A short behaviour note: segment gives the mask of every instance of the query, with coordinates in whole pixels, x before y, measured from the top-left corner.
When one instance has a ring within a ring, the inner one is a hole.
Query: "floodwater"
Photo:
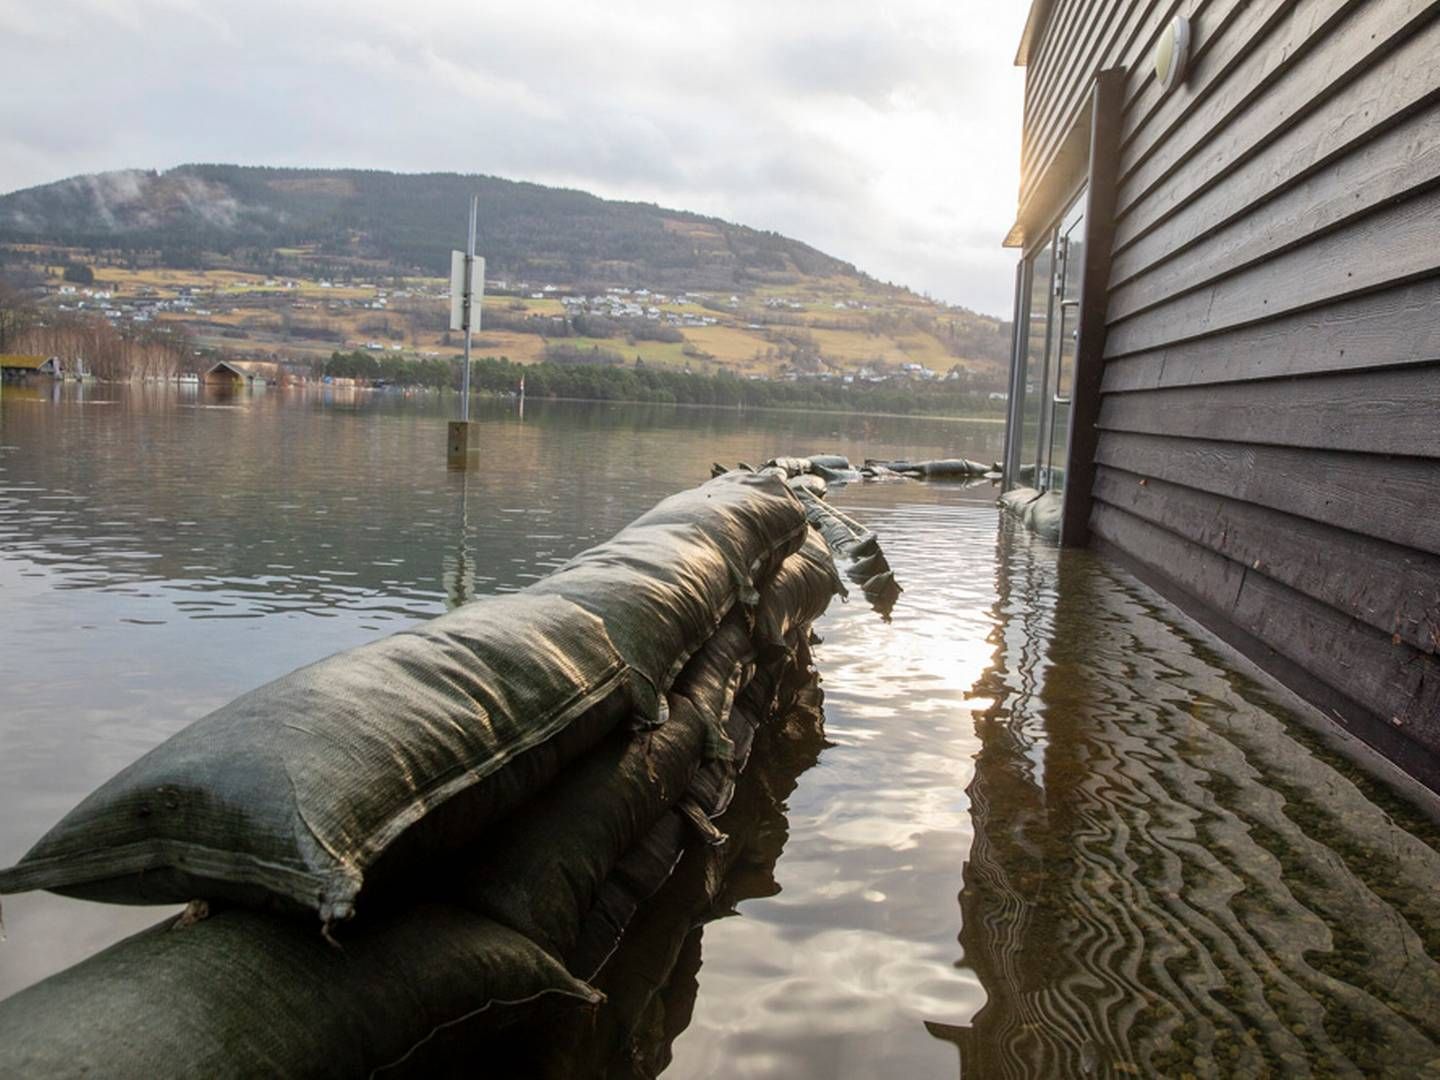
[[[1396,792],[1340,758],[1149,591],[1087,553],[1060,553],[999,518],[992,488],[910,483],[837,489],[831,500],[878,531],[905,591],[887,623],[856,593],[817,623],[825,727],[771,747],[725,822],[733,840],[718,893],[695,888],[688,864],[641,915],[606,978],[611,1010],[633,1026],[608,1055],[568,1061],[566,1071],[687,1077],[1440,1076],[1440,829]],[[521,587],[722,463],[823,450],[867,457],[1000,456],[1001,426],[976,422],[560,403],[484,403],[483,469],[461,474],[443,466],[445,406],[434,397],[276,391],[217,398],[190,388],[6,388],[0,401],[0,864],[8,864],[93,787],[193,718],[298,665],[439,613],[473,595]],[[34,895],[6,898],[1,998],[158,919],[159,913]]]

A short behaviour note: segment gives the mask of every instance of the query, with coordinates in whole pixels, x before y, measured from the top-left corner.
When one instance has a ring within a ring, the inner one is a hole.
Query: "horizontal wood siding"
[[[1098,426],[1104,430],[1188,438],[1204,438],[1284,446],[1440,459],[1440,364],[1347,373],[1330,376],[1162,389],[1104,396]]]
[[[1422,653],[1278,582],[1107,504],[1098,503],[1091,523],[1095,533],[1220,613],[1339,694],[1361,703],[1431,753],[1440,752],[1440,664],[1433,655]]]
[[[1185,6],[1192,20],[1191,62],[1184,85],[1164,94],[1148,70],[1148,50],[1173,8],[1162,0],[1137,0],[1106,12],[1069,0],[1070,21],[1046,29],[1044,76],[1026,101],[1025,182],[1033,184],[1062,134],[1069,102],[1101,67],[1127,67],[1090,526],[1096,538],[1273,651],[1276,667],[1328,688],[1423,753],[1440,754],[1440,61],[1440,0],[1205,0]]]
[[[1440,556],[1376,540],[1308,518],[1120,470],[1100,467],[1094,490],[1098,499],[1254,572],[1259,572],[1374,628],[1386,636],[1396,636],[1417,650],[1431,654],[1440,653],[1440,629],[1433,622],[1440,599]]]
[[[1102,0],[1096,7],[1104,13],[1090,19],[1091,39],[1078,34],[1072,16],[1088,5],[1087,0],[1059,0],[1050,16],[1039,50],[1027,71],[1022,146],[1020,203],[1023,207],[1057,157],[1064,139],[1083,111],[1094,75],[1101,70],[1119,66],[1131,72],[1149,71],[1142,58],[1149,55],[1161,27],[1181,8],[1184,0]],[[1139,92],[1152,79],[1141,73],[1127,97]]]

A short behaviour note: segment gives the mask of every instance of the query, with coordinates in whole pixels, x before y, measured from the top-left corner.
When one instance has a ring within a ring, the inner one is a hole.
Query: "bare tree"
[[[35,317],[35,309],[26,296],[0,279],[0,355],[11,352],[16,342]]]

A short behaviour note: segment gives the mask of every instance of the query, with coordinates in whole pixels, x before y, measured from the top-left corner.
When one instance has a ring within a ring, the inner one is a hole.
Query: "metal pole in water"
[[[464,347],[460,418],[449,423],[447,458],[452,467],[466,468],[476,440],[476,426],[470,421],[471,357],[473,331],[480,318],[480,305],[477,301],[476,288],[478,277],[479,293],[483,297],[484,260],[475,255],[478,211],[478,194],[471,197],[467,246],[465,252],[452,251],[450,329],[464,331]]]
[[[471,351],[473,328],[473,291],[478,205],[478,194],[472,196],[469,214],[468,238],[465,261],[464,282],[464,369],[462,383],[461,420],[469,421],[471,366]]]

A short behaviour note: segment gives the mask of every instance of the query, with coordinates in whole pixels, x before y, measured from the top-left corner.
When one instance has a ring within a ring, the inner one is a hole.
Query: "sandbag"
[[[424,1044],[439,1031],[478,1038],[531,1014],[546,998],[593,1006],[602,996],[574,978],[533,942],[479,915],[449,906],[430,904],[356,925],[333,945],[303,923],[235,908],[179,930],[170,919],[0,1003],[0,1076],[165,1078],[342,1077],[423,1073]]]
[[[878,540],[873,532],[831,505],[813,497],[808,492],[798,491],[807,518],[811,524],[821,535],[837,560],[852,561],[876,555],[880,552]]]
[[[859,470],[833,468],[817,464],[812,464],[810,475],[824,480],[830,485],[842,485],[857,481],[863,478]]]
[[[481,599],[420,626],[320,661],[261,687],[187,727],[107,782],[50,830],[14,868],[0,872],[0,893],[42,888],[87,899],[126,903],[184,903],[195,897],[226,898],[248,905],[277,903],[315,911],[327,922],[349,917],[378,860],[408,846],[425,853],[456,849],[493,819],[548,783],[562,765],[600,741],[633,708],[628,669],[599,618],[561,597],[521,595]]]
[[[902,591],[879,544],[878,537],[870,530],[834,507],[802,491],[797,492],[805,506],[807,516],[844,569],[845,576],[859,584],[871,607],[887,622]]]
[[[871,462],[861,467],[858,471],[862,479],[866,481],[885,482],[904,482],[911,478],[883,464]]]
[[[739,900],[777,893],[773,869],[787,838],[785,803],[799,775],[814,764],[825,746],[818,688],[810,671],[794,702],[786,702],[783,722],[766,724],[757,734],[757,753],[741,780],[734,802],[722,820],[728,839],[719,845],[687,844],[677,865],[667,870],[659,893],[622,910],[623,935],[600,926],[601,914],[586,923],[602,947],[600,966],[577,959],[571,970],[595,973],[594,984],[608,996],[605,1008],[596,1011],[594,1024],[543,1027],[526,1024],[526,1075],[560,1078],[588,1075],[659,1076],[669,1059],[669,1043],[686,1025],[700,962],[700,927],[707,922],[733,913]],[[663,833],[684,836],[684,825],[677,820],[660,823],[644,842],[657,866],[664,866]],[[635,885],[642,892],[654,876]]]
[[[1052,491],[1040,492],[1032,488],[1015,488],[1002,494],[999,501],[1001,506],[1017,517],[1027,527],[1043,538],[1059,540],[1063,510],[1063,498],[1060,492]]]
[[[666,884],[689,845],[694,845],[698,834],[709,845],[726,842],[727,837],[709,822],[729,810],[762,724],[769,720],[779,686],[791,661],[788,655],[759,666],[729,710],[725,728],[735,750],[729,760],[709,760],[698,769],[681,803],[668,812],[618,861],[596,891],[594,901],[581,922],[576,942],[565,958],[570,970],[589,980],[601,970],[625,936],[638,908]],[[703,819],[705,825],[697,831],[698,819]]]
[[[918,462],[866,460],[866,467],[876,472],[887,471],[905,475],[932,478],[981,477],[995,470],[993,465],[967,459],[936,459]]]
[[[621,732],[568,769],[556,782],[487,839],[466,867],[459,893],[463,903],[525,934],[563,958],[575,947],[583,918],[591,908],[597,890],[616,865],[665,812],[682,800],[705,761],[732,761],[735,749],[728,727],[735,696],[749,679],[754,651],[741,611],[731,611],[718,631],[692,658],[671,689],[669,720],[652,731],[636,734]]]
[[[961,477],[982,476],[991,471],[991,465],[967,459],[940,459],[920,463],[921,474],[930,478]]]
[[[822,499],[826,497],[828,490],[828,485],[825,479],[815,474],[804,474],[786,480],[792,489],[798,489],[803,488]]]
[[[619,732],[574,764],[468,857],[457,895],[460,902],[529,937],[557,956],[563,956],[574,944],[581,918],[591,905],[596,888],[620,858],[684,792],[701,761],[706,742],[707,722],[685,698],[674,694],[667,722],[648,732]]]
[[[620,654],[650,685],[645,712],[652,723],[662,722],[666,711],[665,694],[691,655],[710,637],[736,601],[753,605],[758,596],[756,583],[767,578],[803,542],[808,529],[802,505],[781,479],[736,470],[666,499],[607,542],[585,552],[525,591],[532,595],[562,595],[601,617]]]
[[[798,627],[807,627],[826,610],[832,597],[838,593],[844,595],[846,590],[840,578],[829,546],[817,530],[811,529],[802,548],[789,558],[763,590],[755,612],[755,638],[762,651],[779,649],[783,655],[789,651],[786,642]]]
[[[755,645],[759,651],[753,666],[744,659],[755,654],[743,622],[731,615],[678,681],[700,709],[713,712],[719,702],[731,753],[705,761],[694,773],[684,797],[645,834],[618,862],[596,890],[594,902],[581,923],[576,944],[566,956],[570,969],[587,977],[598,971],[620,942],[636,909],[665,883],[687,844],[697,834],[707,843],[724,842],[725,836],[709,822],[727,812],[760,728],[771,719],[777,704],[788,710],[794,694],[814,677],[807,650],[810,623],[822,613],[835,592],[842,589],[827,546],[813,530],[802,550],[791,556],[763,590],[756,612]],[[782,689],[790,695],[780,702]]]
[[[798,477],[809,472],[809,458],[771,458],[761,468],[772,468],[785,469],[786,475],[793,477]]]

